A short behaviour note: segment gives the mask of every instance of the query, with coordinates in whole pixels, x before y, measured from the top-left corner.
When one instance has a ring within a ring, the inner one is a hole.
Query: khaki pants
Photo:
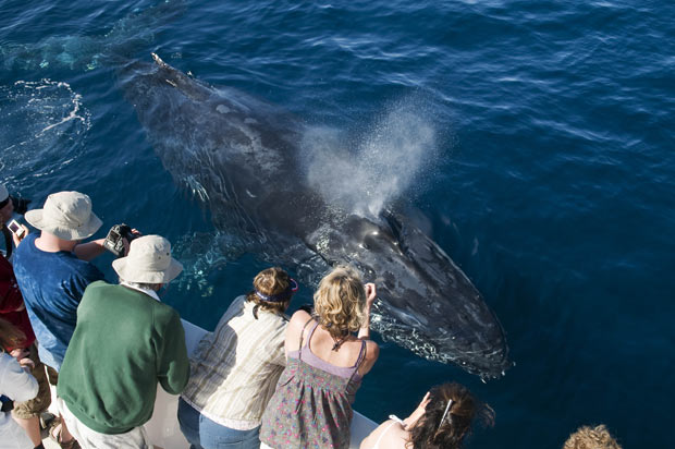
[[[122,434],[112,435],[103,434],[95,431],[89,428],[82,423],[72,414],[63,400],[59,398],[58,400],[63,419],[64,419],[69,430],[83,449],[152,449],[153,447],[149,440],[148,434],[143,426],[135,428],[128,432]]]

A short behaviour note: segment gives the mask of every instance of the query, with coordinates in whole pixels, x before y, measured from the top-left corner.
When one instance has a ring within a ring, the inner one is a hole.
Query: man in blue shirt
[[[42,362],[58,371],[64,358],[66,350],[75,329],[77,309],[87,284],[104,279],[103,274],[89,261],[104,252],[103,239],[96,240],[83,244],[79,242],[93,235],[103,223],[92,211],[91,199],[86,195],[76,192],[60,192],[49,196],[42,209],[30,210],[24,215],[27,222],[41,231],[40,236],[29,234],[17,248],[14,258],[14,272],[39,345],[39,356]],[[56,437],[61,448],[75,449],[80,447],[63,423],[56,427]]]
[[[103,239],[81,244],[81,240],[90,237],[100,228],[102,221],[93,213],[90,197],[77,192],[61,192],[48,196],[43,209],[30,210],[24,215],[28,223],[41,231],[39,238],[34,234],[28,235],[17,249],[14,258],[14,270],[39,346],[39,355],[41,360],[58,371],[75,328],[77,307],[87,286],[92,282],[104,279],[103,274],[89,261],[104,252]]]

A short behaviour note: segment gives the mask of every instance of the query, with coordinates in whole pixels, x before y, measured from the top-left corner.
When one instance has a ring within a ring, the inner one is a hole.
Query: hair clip
[[[438,428],[439,430],[442,425],[445,419],[448,414],[453,403],[453,401],[451,398],[448,402],[441,420],[440,421]],[[450,421],[451,423],[451,418]]]

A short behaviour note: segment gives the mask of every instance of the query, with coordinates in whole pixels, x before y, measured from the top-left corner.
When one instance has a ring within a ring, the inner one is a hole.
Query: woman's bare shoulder
[[[310,314],[303,310],[297,310],[292,316],[289,323],[289,328],[292,332],[299,333],[312,318]]]
[[[380,442],[379,447],[393,449],[405,448],[405,444],[409,435],[399,424],[391,420],[387,420],[377,427],[361,444],[360,449],[372,449],[378,440],[379,438]]]
[[[290,323],[293,324],[299,324],[300,326],[304,326],[307,322],[308,320],[312,318],[310,314],[304,310],[298,310],[292,315]]]

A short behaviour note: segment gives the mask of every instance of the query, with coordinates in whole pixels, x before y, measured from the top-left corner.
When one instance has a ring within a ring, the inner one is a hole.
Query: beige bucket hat
[[[183,270],[183,265],[171,257],[171,245],[168,240],[158,235],[150,235],[137,238],[131,242],[128,256],[117,259],[111,264],[122,280],[129,282],[157,284],[167,283],[177,277]]]
[[[72,241],[88,238],[100,228],[102,222],[92,211],[92,202],[88,195],[77,192],[60,192],[49,195],[42,209],[37,209],[26,212],[25,217],[26,221],[37,229],[53,234],[59,238]]]

